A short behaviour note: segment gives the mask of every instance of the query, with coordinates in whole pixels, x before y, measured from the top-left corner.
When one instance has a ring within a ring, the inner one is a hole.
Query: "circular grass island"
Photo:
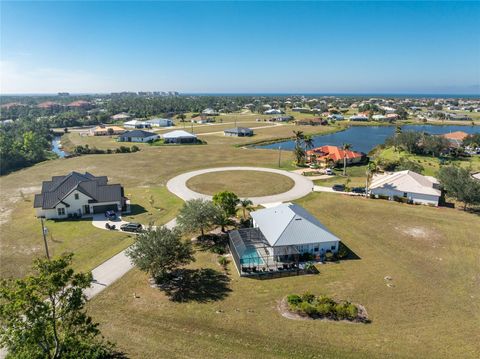
[[[219,171],[201,174],[191,178],[186,182],[186,186],[191,190],[202,194],[213,195],[218,192],[227,190],[233,192],[240,197],[257,197],[274,195],[283,193],[293,188],[295,182],[290,178],[281,174],[260,171],[246,170],[233,170],[229,171]]]

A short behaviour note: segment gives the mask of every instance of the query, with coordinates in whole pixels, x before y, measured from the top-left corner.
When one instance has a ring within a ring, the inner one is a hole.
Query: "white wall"
[[[407,198],[415,203],[438,206],[439,196],[424,194],[415,193],[407,192]],[[394,196],[403,197],[404,193],[403,192],[388,188],[375,188],[370,191],[371,194],[378,195],[388,196],[392,201]]]

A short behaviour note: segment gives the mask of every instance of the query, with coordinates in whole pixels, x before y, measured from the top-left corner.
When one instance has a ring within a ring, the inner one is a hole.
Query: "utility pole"
[[[280,169],[281,165],[281,146],[279,146],[278,150],[279,148],[278,162],[278,166]]]
[[[43,217],[39,218],[41,219],[42,233],[45,247],[46,255],[47,259],[50,260],[50,258],[48,246],[46,235],[47,231],[47,229],[44,225],[44,219]]]

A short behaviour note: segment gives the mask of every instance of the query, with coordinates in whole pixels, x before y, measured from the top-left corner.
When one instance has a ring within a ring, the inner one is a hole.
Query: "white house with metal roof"
[[[182,130],[176,130],[160,135],[164,139],[165,143],[193,143],[197,142],[197,136],[186,131]]]
[[[424,204],[438,206],[438,203],[441,196],[441,192],[438,181],[436,178],[428,176],[424,176],[409,170],[383,174],[374,176],[368,192],[372,195],[388,196],[392,201],[395,197],[406,198],[413,203]]]
[[[252,212],[251,215],[253,222],[253,227],[260,230],[269,245],[268,251],[275,256],[284,254],[284,248],[288,246],[295,246],[299,254],[306,253],[310,253],[314,255],[322,255],[329,251],[336,253],[338,250],[340,239],[333,234],[317,219],[302,207],[291,203],[287,203],[276,206]]]

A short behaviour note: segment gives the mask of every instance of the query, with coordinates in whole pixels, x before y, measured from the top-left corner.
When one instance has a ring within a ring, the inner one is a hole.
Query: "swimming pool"
[[[255,247],[253,247],[249,246],[248,248],[247,246],[240,260],[240,264],[242,265],[246,265],[255,266],[264,264],[263,260],[260,256],[258,252]]]

